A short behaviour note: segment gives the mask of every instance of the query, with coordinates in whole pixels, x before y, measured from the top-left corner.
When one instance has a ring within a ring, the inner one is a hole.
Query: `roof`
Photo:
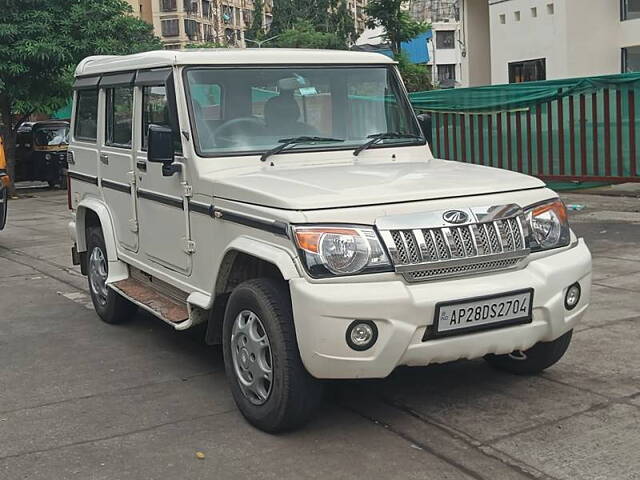
[[[78,66],[76,70],[76,76],[96,75],[109,72],[138,70],[183,65],[281,65],[302,64],[306,65],[321,64],[390,64],[395,62],[385,56],[377,53],[357,52],[338,50],[262,48],[242,49],[228,48],[230,49],[191,49],[175,51],[167,50],[153,51],[124,56],[95,56],[84,59]]]

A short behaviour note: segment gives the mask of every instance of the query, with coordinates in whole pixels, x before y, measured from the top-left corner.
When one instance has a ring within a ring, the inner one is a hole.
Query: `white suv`
[[[383,55],[333,51],[268,49],[153,52],[123,57],[90,57],[76,71],[69,178],[74,259],[87,276],[97,314],[107,323],[126,322],[140,306],[181,331],[205,322],[209,344],[222,343],[229,382],[238,407],[251,423],[271,433],[303,424],[322,397],[323,379],[386,377],[399,365],[419,365],[483,357],[492,365],[514,373],[536,373],[559,361],[569,345],[572,329],[588,308],[591,284],[591,257],[586,245],[570,231],[564,204],[540,180],[510,171],[434,159],[420,127],[427,121],[414,115],[394,63]]]

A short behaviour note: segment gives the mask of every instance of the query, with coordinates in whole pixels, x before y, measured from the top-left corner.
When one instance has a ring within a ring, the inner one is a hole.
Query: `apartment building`
[[[135,14],[153,25],[156,35],[160,37],[167,49],[178,49],[183,47],[187,44],[209,42],[218,43],[234,47],[245,47],[245,32],[252,26],[254,7],[253,0],[126,0],[131,4]],[[264,1],[263,24],[266,28],[271,22],[272,0]]]
[[[491,79],[493,84],[609,74],[640,70],[640,0],[489,0],[491,65]]]

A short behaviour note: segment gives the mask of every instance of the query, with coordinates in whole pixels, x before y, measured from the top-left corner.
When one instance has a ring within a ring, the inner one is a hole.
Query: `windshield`
[[[68,145],[69,126],[56,126],[54,127],[40,127],[35,130],[33,134],[34,136],[34,144],[37,146],[53,146]]]
[[[202,67],[187,69],[186,76],[192,122],[199,155],[212,156],[245,153],[261,153],[278,145],[279,140],[304,136],[329,138],[336,140],[316,143],[304,142],[293,145],[286,150],[305,149],[353,149],[370,140],[369,135],[388,133],[409,135],[382,139],[370,148],[392,144],[424,144],[422,136],[392,68],[386,67],[347,67],[257,68],[240,68],[226,69]]]

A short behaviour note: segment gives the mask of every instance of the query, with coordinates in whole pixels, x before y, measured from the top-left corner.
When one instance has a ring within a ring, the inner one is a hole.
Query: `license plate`
[[[531,322],[532,318],[533,288],[503,294],[474,298],[451,302],[437,303],[432,336],[438,337],[455,335],[468,332]]]

